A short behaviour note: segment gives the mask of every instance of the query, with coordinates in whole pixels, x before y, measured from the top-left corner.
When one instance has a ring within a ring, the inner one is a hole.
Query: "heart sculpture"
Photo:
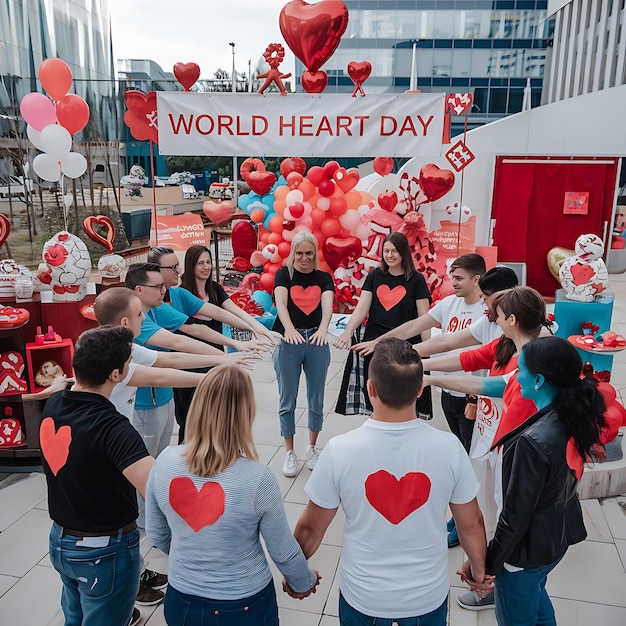
[[[111,220],[107,217],[103,215],[85,217],[83,224],[83,228],[88,236],[97,243],[105,247],[109,255],[113,253],[113,245],[115,238],[115,228]],[[94,228],[96,226],[103,226],[106,230],[106,237],[99,235]]]
[[[333,179],[341,190],[346,193],[353,189],[359,181],[360,177],[358,170],[354,168],[347,170],[341,167],[334,172]]]
[[[389,174],[393,171],[394,163],[393,158],[389,157],[376,157],[374,160],[373,166],[376,173],[377,173],[381,176],[385,176]]]
[[[127,110],[124,115],[124,122],[129,128],[132,136],[139,141],[148,140],[152,141],[154,144],[158,144],[158,130],[157,115],[156,92],[152,91],[147,94],[137,90],[127,90],[124,95]]]
[[[423,166],[420,171],[419,178],[420,187],[423,192],[429,201],[433,202],[447,194],[453,188],[455,180],[454,172],[450,170],[443,170],[433,163],[430,163]]]
[[[472,93],[455,93],[457,94],[452,94],[447,97],[447,102],[448,110],[459,116],[464,114],[472,105]]]
[[[339,0],[322,0],[312,5],[300,0],[291,0],[282,9],[279,16],[279,24],[281,32],[287,44],[294,54],[310,72],[316,73],[332,55],[338,46],[348,24],[348,9],[344,3]]]
[[[203,213],[215,224],[222,224],[228,221],[233,214],[235,209],[232,201],[228,200],[224,200],[223,202],[217,203],[213,201],[205,201],[203,204]]]
[[[0,248],[5,243],[9,235],[11,226],[8,218],[4,215],[0,213]]]
[[[280,167],[280,171],[282,176],[286,179],[289,173],[293,172],[297,172],[302,175],[304,175],[306,168],[306,162],[300,157],[287,157],[281,162]]]
[[[277,180],[276,176],[273,172],[265,171],[252,171],[248,177],[247,182],[253,192],[257,193],[260,197],[270,192]]]
[[[559,272],[561,266],[568,258],[572,257],[576,254],[574,250],[562,248],[563,247],[554,247],[549,250],[547,256],[547,262],[550,273],[560,283],[560,276]]]
[[[396,191],[389,191],[379,194],[377,199],[379,206],[383,209],[387,211],[393,211],[398,203],[398,197]]]
[[[322,71],[318,71],[314,73],[307,70],[305,70],[301,76],[301,83],[304,90],[308,93],[322,93],[325,89],[328,83],[328,77],[326,73]]]
[[[290,296],[295,305],[307,315],[311,313],[320,305],[321,299],[321,289],[319,286],[315,285],[304,288],[299,285],[294,285],[290,290]]]
[[[198,491],[190,477],[176,477],[171,480],[169,488],[169,500],[174,511],[196,532],[208,525],[214,524],[224,513],[225,503],[225,494],[221,484],[214,482],[206,482]]]
[[[56,430],[54,421],[50,416],[43,419],[40,428],[40,442],[42,453],[52,472],[56,476],[66,463],[72,438],[71,428],[69,425],[65,425]]]
[[[399,479],[383,469],[367,477],[365,484],[366,498],[375,510],[393,524],[398,524],[408,516],[426,503],[429,497],[431,486],[431,482],[428,476],[420,472],[409,472]]]
[[[385,310],[388,311],[400,302],[406,294],[406,289],[403,285],[398,285],[392,289],[387,285],[379,285],[376,291],[376,295]]]
[[[352,94],[354,98],[358,90],[362,96],[366,95],[362,87],[362,85],[370,75],[372,70],[372,66],[370,62],[366,61],[360,62],[351,61],[348,65],[348,73],[355,85],[355,88]]]
[[[347,268],[350,264],[361,256],[362,250],[362,243],[360,239],[354,236],[345,238],[330,236],[325,239],[322,245],[322,251],[325,261],[333,271],[340,267]]]
[[[173,67],[173,73],[180,84],[184,87],[185,91],[189,91],[198,79],[200,75],[200,68],[198,64],[192,62],[190,63],[185,63],[177,62]]]

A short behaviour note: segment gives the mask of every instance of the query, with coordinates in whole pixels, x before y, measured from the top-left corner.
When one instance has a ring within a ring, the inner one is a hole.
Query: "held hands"
[[[460,577],[462,581],[468,585],[471,590],[476,592],[481,599],[494,589],[495,576],[485,574],[482,576],[474,576],[472,572],[469,560],[466,560],[461,569],[456,572]]]
[[[339,349],[343,349],[350,348],[351,342],[351,338],[352,332],[345,331],[339,335],[333,342],[333,346]]]
[[[292,590],[285,578],[282,582],[283,591],[293,598],[298,599],[303,599],[316,592],[317,587],[319,584],[322,578],[317,570],[314,570],[317,577],[317,579],[313,586],[307,591],[299,593]]]
[[[465,406],[464,414],[465,418],[469,420],[474,421],[476,420],[477,408],[477,404],[469,403]]]

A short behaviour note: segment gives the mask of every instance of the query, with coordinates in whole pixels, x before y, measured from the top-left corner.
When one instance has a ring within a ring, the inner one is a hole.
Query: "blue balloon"
[[[238,204],[239,208],[240,208],[247,213],[248,213],[248,207],[251,202],[251,200],[248,194],[243,194],[239,196],[238,200]]]
[[[263,223],[263,226],[268,230],[270,230],[269,223],[271,219],[278,215],[272,210],[270,210],[267,214],[265,219]]]
[[[268,312],[272,306],[272,299],[271,295],[267,292],[262,290],[256,290],[251,296],[251,300],[255,301],[258,304],[263,308],[264,312]]]

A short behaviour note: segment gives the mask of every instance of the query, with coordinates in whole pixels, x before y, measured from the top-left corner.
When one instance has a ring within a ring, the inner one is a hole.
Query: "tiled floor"
[[[0,624],[10,626],[59,626],[64,623],[59,602],[61,583],[47,556],[47,540],[50,524],[46,506],[45,480],[41,473],[27,474],[0,474]],[[548,589],[554,603],[559,624],[569,626],[596,624],[603,626],[624,626],[626,622],[626,493],[623,497],[583,501],[589,537],[585,542],[571,548],[558,568],[550,575]],[[277,475],[290,524],[294,525],[307,500],[303,488],[310,472],[303,468],[295,479],[284,478],[281,472],[283,457],[277,419],[277,389],[271,361],[268,357],[254,366],[253,376],[259,410],[254,428],[254,435],[262,462],[269,464]],[[340,555],[343,518],[340,512],[331,525],[318,552],[311,560],[312,566],[321,572],[323,579],[316,594],[303,601],[296,601],[278,592],[282,626],[336,626],[338,601],[337,570]],[[332,361],[328,376],[325,405],[327,413],[319,444],[322,448],[330,437],[359,426],[364,418],[340,416],[332,411],[341,380],[345,353],[332,349]],[[454,573],[464,558],[461,547],[449,550],[450,594],[450,626],[495,626],[494,611],[471,612],[460,609],[455,599],[466,590]],[[613,329],[626,335],[626,275],[611,275],[611,284],[616,296],[613,318]],[[626,399],[626,351],[615,355],[612,383]],[[305,398],[301,392],[298,402],[298,431],[296,437],[296,451],[302,459],[307,439],[306,434]],[[143,548],[150,566],[160,571],[167,571],[167,557],[144,541]],[[160,626],[165,624],[162,607],[141,608],[143,625]],[[445,420],[439,412],[432,423],[435,427],[446,429]],[[277,589],[281,579],[274,568]]]

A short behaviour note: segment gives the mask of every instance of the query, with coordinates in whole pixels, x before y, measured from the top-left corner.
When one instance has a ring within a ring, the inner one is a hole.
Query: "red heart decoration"
[[[372,66],[370,62],[366,61],[359,62],[351,61],[348,65],[348,74],[357,87],[363,84],[370,75],[372,70]]]
[[[348,24],[348,9],[344,3],[338,0],[323,0],[312,5],[300,0],[291,0],[282,9],[279,16],[279,24],[281,32],[287,44],[294,54],[310,72],[316,73],[332,55],[338,46]]]
[[[177,62],[173,67],[173,73],[180,84],[184,87],[185,91],[189,91],[198,79],[200,75],[200,68],[198,64],[192,62],[190,63],[185,63]]]
[[[286,179],[289,173],[293,172],[297,172],[302,175],[304,175],[306,168],[306,162],[302,158],[298,157],[290,157],[283,159],[280,165],[280,172],[282,176]]]
[[[574,284],[577,286],[582,285],[588,282],[596,274],[595,270],[589,265],[590,264],[577,262],[577,263],[571,265],[570,269],[572,274]]]
[[[253,192],[257,193],[260,197],[266,194],[272,189],[277,180],[277,176],[272,172],[266,171],[252,171],[248,177],[247,182]]]
[[[312,73],[306,69],[301,76],[301,83],[306,93],[322,93],[325,89],[328,83],[328,77],[326,73],[322,71],[319,71]]]
[[[448,96],[447,101],[448,110],[457,115],[463,115],[472,105],[472,93],[456,93]]]
[[[419,182],[421,189],[426,196],[429,202],[433,202],[442,197],[450,191],[454,185],[455,179],[454,171],[448,170],[443,170],[433,163],[430,163],[423,166],[420,171],[419,178]]]
[[[12,371],[19,376],[21,376],[24,370],[24,359],[20,353],[16,351],[11,351],[0,354],[0,371],[5,370]]]
[[[83,224],[83,228],[88,236],[97,243],[105,247],[105,248],[110,255],[113,251],[113,245],[115,238],[115,228],[111,220],[107,217],[103,215],[85,217]],[[94,231],[94,226],[103,226],[106,230],[106,237],[103,237]]]
[[[17,375],[13,370],[0,370],[0,394],[5,395],[13,393],[26,393],[28,390],[28,386],[26,380]]]
[[[0,307],[0,329],[18,328],[27,323],[30,317],[29,310],[11,307]]]
[[[147,94],[136,90],[127,90],[124,95],[127,110],[124,116],[124,122],[129,128],[132,136],[139,141],[148,140],[152,141],[154,144],[158,144],[158,130],[157,115],[156,92],[152,91]]]
[[[26,445],[20,422],[16,419],[8,417],[0,420],[0,448],[22,446]]]
[[[221,484],[214,482],[206,482],[198,491],[190,477],[176,477],[171,480],[169,488],[169,500],[174,511],[196,532],[208,525],[214,524],[224,513],[225,503],[225,494]]]
[[[314,186],[318,187],[323,181],[328,179],[327,175],[323,168],[319,166],[312,166],[309,170],[307,174],[308,179]]]
[[[396,191],[389,191],[379,194],[378,198],[377,198],[379,206],[383,209],[387,211],[393,211],[398,203],[398,197]]]
[[[373,164],[375,172],[382,176],[385,176],[389,174],[393,171],[394,163],[393,158],[389,157],[376,157]]]
[[[9,220],[4,214],[0,214],[0,248],[5,243],[10,233],[11,225]]]
[[[401,301],[406,294],[406,289],[403,285],[398,285],[392,289],[387,285],[379,285],[376,291],[376,296],[386,311],[388,311]]]
[[[331,236],[325,239],[322,245],[322,251],[325,261],[333,271],[340,267],[348,268],[350,262],[360,258],[362,251],[362,243],[360,239],[354,236],[346,238],[342,238]]]
[[[288,207],[289,212],[294,220],[300,219],[304,213],[305,208],[303,203],[299,202],[295,202]]]
[[[431,482],[428,476],[420,472],[411,472],[404,475],[400,480],[385,470],[381,470],[367,477],[365,484],[366,498],[375,510],[393,524],[398,524],[408,516],[426,503],[429,497],[431,486]]]
[[[205,201],[203,204],[203,213],[215,224],[222,224],[228,221],[230,217],[234,214],[235,208],[232,201],[228,200],[224,200],[223,202],[217,203],[213,201]]]
[[[69,453],[69,449],[72,439],[71,426],[65,425],[56,430],[54,421],[50,416],[43,419],[40,428],[40,442],[42,453],[54,476],[56,476],[66,463]]]
[[[233,227],[231,233],[231,240],[234,256],[249,260],[251,255],[257,249],[257,235],[253,226],[247,221],[238,221]]]
[[[290,290],[290,296],[295,305],[307,315],[311,313],[320,305],[321,299],[321,288],[316,285],[304,288],[299,285],[293,285]]]
[[[345,168],[339,167],[334,173],[333,178],[336,183],[343,192],[346,193],[353,189],[359,181],[360,177],[358,170],[356,168],[352,168],[349,170],[345,170]]]

